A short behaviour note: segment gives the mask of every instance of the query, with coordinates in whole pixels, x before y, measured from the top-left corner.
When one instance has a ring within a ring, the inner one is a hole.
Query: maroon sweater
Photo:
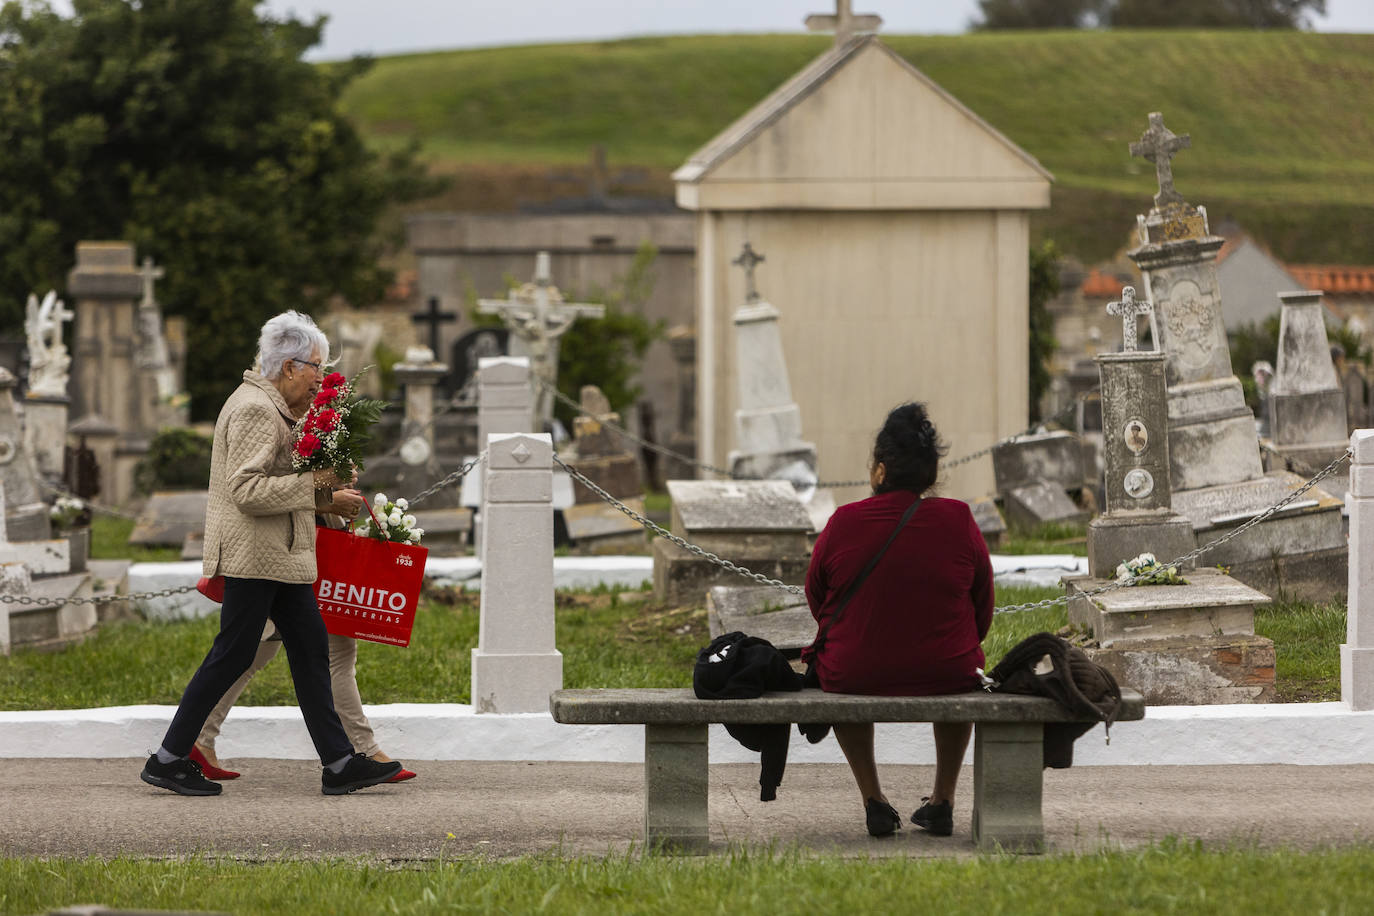
[[[974,690],[981,685],[975,670],[986,663],[980,644],[992,621],[994,600],[992,573],[987,547],[967,505],[959,500],[926,498],[830,630],[820,653],[808,646],[802,658],[815,662],[822,689],[833,692],[894,696],[946,694]],[[809,606],[820,628],[831,618],[848,587],[888,537],[916,496],[906,491],[892,491],[839,507],[817,540],[805,582]]]

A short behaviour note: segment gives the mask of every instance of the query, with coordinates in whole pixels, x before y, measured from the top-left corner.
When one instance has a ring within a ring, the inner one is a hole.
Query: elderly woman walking
[[[280,634],[287,653],[298,702],[322,765],[322,793],[343,794],[391,780],[401,769],[400,763],[375,761],[354,751],[333,706],[327,636],[311,586],[316,578],[314,514],[317,508],[317,492],[352,483],[338,480],[331,470],[298,475],[291,466],[292,426],[319,389],[328,348],[326,337],[308,316],[290,310],[269,320],[261,330],[256,371],[245,371],[242,383],[222,407],[214,432],[204,548],[204,575],[226,577],[220,630],[207,656],[189,683],[159,749],[147,761],[140,776],[144,782],[185,795],[218,795],[223,787],[205,778],[199,765],[188,758],[203,723],[229,687],[251,666],[268,619]],[[355,513],[363,500],[356,490],[340,489],[332,495],[332,504]]]

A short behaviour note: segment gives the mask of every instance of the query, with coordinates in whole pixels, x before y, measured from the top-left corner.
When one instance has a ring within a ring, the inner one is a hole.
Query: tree
[[[1308,13],[1325,14],[1326,0],[1114,0],[1107,19],[1111,27],[1172,28],[1221,28],[1296,29],[1308,26]]]
[[[975,29],[986,30],[1019,29],[1072,29],[1094,24],[1102,7],[1111,0],[978,0],[982,19],[971,24]]]
[[[652,243],[646,242],[640,246],[626,274],[609,291],[593,290],[578,298],[582,301],[605,303],[605,318],[576,321],[562,339],[559,352],[558,387],[561,393],[576,401],[584,384],[595,384],[602,390],[614,410],[626,415],[643,391],[634,381],[646,349],[663,334],[663,321],[651,322],[642,315],[643,306],[652,293],[655,281],[652,266],[658,251]],[[555,415],[571,430],[574,410],[556,402]]]
[[[168,312],[188,318],[188,382],[195,416],[212,416],[253,357],[258,329],[267,317],[291,306],[313,312],[335,295],[357,303],[377,299],[389,278],[377,263],[383,244],[378,223],[389,205],[435,192],[412,148],[384,157],[369,151],[336,105],[343,88],[370,65],[365,58],[323,67],[304,62],[301,56],[320,40],[325,18],[309,23],[257,14],[260,0],[74,0],[70,19],[40,0],[0,6],[0,328],[22,322],[22,302],[29,291],[62,287],[79,239],[127,239],[168,268],[158,296]]]
[[[1060,291],[1059,274],[1059,252],[1052,241],[1046,240],[1041,247],[1029,249],[1029,416],[1032,422],[1040,420],[1040,403],[1050,384],[1049,361],[1058,345],[1053,335],[1053,321],[1046,304]]]

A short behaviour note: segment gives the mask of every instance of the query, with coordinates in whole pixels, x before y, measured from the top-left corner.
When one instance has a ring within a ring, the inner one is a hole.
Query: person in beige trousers
[[[365,714],[356,679],[357,639],[330,633],[328,637],[330,674],[335,710],[349,739],[357,752],[384,763],[392,760],[380,747],[370,722]],[[208,717],[197,738],[191,757],[201,765],[208,779],[234,779],[241,774],[222,767],[217,756],[216,742],[228,714],[254,675],[274,659],[282,645],[269,620],[252,665],[226,692]],[[330,494],[325,493],[316,502],[321,505],[317,518],[329,527],[343,527],[341,521],[329,502]],[[414,778],[416,773],[403,769],[389,781],[398,782]]]

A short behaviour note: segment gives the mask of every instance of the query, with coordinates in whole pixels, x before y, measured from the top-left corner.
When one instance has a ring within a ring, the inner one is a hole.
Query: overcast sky
[[[383,55],[410,51],[628,37],[636,35],[803,31],[802,20],[810,12],[834,12],[834,0],[267,0],[266,7],[279,15],[291,12],[304,19],[322,13],[330,17],[322,45],[310,55],[316,59],[333,59],[364,53]],[[883,32],[959,34],[975,16],[978,0],[853,0],[855,13],[876,12],[884,17]],[[1374,0],[1327,0],[1328,15],[1315,22],[1320,31],[1374,32]]]

